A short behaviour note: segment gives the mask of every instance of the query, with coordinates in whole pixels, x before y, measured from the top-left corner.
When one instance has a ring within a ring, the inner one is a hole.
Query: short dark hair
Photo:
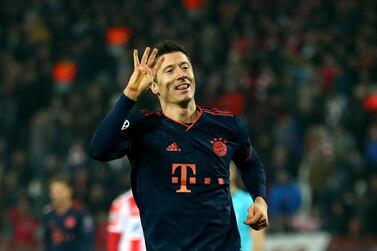
[[[61,183],[65,185],[70,188],[72,187],[72,183],[70,177],[64,174],[58,174],[54,176],[50,179],[49,185],[51,186],[54,183]]]
[[[163,55],[166,54],[174,52],[181,52],[186,55],[189,60],[189,56],[187,51],[185,47],[181,44],[175,41],[171,40],[164,40],[159,42],[158,42],[155,47],[156,48],[158,49],[157,58],[158,58]]]

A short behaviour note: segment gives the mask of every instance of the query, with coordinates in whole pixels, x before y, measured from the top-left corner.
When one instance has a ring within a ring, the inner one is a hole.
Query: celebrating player
[[[138,51],[134,49],[134,71],[119,100],[98,127],[92,140],[89,151],[92,157],[101,161],[108,161],[127,155],[132,165],[131,180],[132,191],[139,209],[147,250],[240,250],[240,240],[234,211],[229,190],[229,164],[232,159],[241,171],[242,178],[248,191],[254,199],[254,203],[250,205],[245,223],[258,230],[263,228],[268,224],[267,207],[265,200],[265,177],[263,165],[256,152],[251,145],[247,129],[237,116],[230,113],[212,109],[205,109],[197,106],[194,97],[196,84],[191,62],[184,47],[173,41],[163,42],[155,49],[146,48],[140,61]],[[162,112],[131,111],[132,107],[148,88],[158,97]]]

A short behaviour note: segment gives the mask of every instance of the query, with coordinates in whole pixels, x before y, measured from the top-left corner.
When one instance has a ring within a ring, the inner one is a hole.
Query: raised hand
[[[152,53],[150,55],[150,49],[151,48],[147,47],[144,52],[140,63],[138,55],[138,50],[135,49],[133,53],[134,63],[134,70],[132,74],[128,83],[123,92],[127,97],[135,101],[137,101],[140,96],[147,90],[153,81],[159,68],[160,68],[164,60],[162,55],[154,65],[157,53],[157,48],[153,49]]]

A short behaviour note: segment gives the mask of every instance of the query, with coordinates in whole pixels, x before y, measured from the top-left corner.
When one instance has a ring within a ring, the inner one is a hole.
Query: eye
[[[188,64],[184,64],[184,66],[183,64],[181,68],[185,70],[189,69],[189,65]]]
[[[173,68],[167,68],[167,70],[166,68],[164,72],[167,73],[172,73],[173,72]]]

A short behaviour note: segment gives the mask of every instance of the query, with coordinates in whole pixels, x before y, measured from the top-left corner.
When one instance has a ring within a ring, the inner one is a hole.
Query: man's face
[[[59,204],[66,201],[71,200],[72,196],[72,192],[70,188],[65,183],[59,182],[53,182],[50,186],[50,196],[53,203],[54,204]]]
[[[195,81],[192,66],[190,62],[185,54],[181,52],[174,52],[163,55],[165,59],[162,64],[156,75],[155,82],[151,85],[151,89],[153,93],[159,95],[160,102],[167,104],[182,104],[187,103],[194,98],[195,90]]]

